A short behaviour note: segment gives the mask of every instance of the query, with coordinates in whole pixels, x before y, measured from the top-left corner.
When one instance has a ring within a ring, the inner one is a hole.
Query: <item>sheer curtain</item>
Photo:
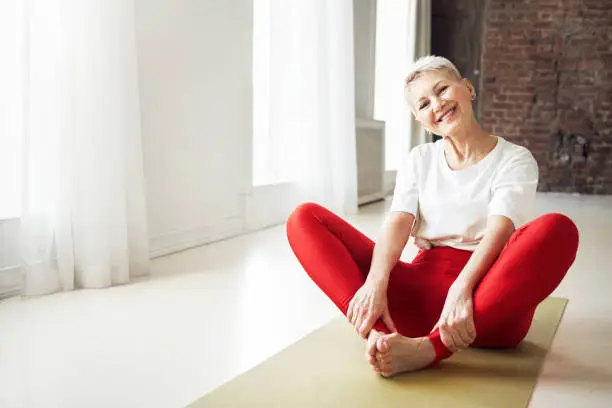
[[[137,67],[134,22],[134,3],[129,0],[26,0],[23,4],[23,19],[16,36],[23,36],[23,76],[22,80],[23,120],[23,152],[21,232],[21,258],[24,275],[23,290],[24,295],[37,295],[78,288],[98,288],[129,282],[132,277],[148,274],[148,244],[139,118]]]
[[[426,142],[426,132],[414,120],[404,96],[404,82],[409,65],[414,61],[430,52],[430,28],[431,0],[377,0],[376,73],[374,119],[386,121],[386,170],[396,170],[402,158],[413,146]]]
[[[409,21],[414,22],[409,27],[411,40],[408,50],[409,61],[415,61],[419,58],[431,54],[431,0],[412,0],[409,16]],[[430,141],[424,128],[417,123],[411,113],[409,117],[411,132],[411,146],[415,146]],[[408,106],[404,104],[409,113]]]
[[[258,45],[256,40],[255,58],[266,58],[265,63],[255,61],[255,66],[264,67],[268,70],[262,77],[268,79],[255,83],[257,95],[265,95],[266,100],[255,98],[255,103],[267,103],[267,109],[255,109],[255,113],[268,115],[265,119],[255,117],[255,124],[266,123],[267,130],[264,138],[268,146],[265,164],[272,169],[276,179],[288,183],[284,199],[287,204],[278,214],[286,217],[287,207],[301,201],[315,201],[339,213],[353,213],[357,207],[357,179],[355,133],[353,29],[353,15],[352,0],[255,0],[257,24],[268,24],[262,39],[268,43]],[[255,143],[256,155],[258,139],[256,134]],[[257,53],[258,46],[266,51]]]

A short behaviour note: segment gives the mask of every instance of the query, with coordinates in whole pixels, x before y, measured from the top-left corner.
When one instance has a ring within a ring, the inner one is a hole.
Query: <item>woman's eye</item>
[[[424,103],[420,104],[419,109],[421,110],[425,108],[429,105],[429,102],[422,102]]]
[[[448,87],[449,86],[444,85],[446,86],[442,86],[439,90],[439,93],[441,93],[445,91]]]

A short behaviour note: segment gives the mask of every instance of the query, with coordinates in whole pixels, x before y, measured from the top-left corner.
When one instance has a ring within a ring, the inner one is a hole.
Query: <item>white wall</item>
[[[355,82],[356,114],[357,118],[366,119],[372,119],[374,106],[375,67],[376,23],[376,6],[377,0],[353,0],[354,11],[355,65]],[[392,193],[395,185],[396,171],[385,171],[383,183],[383,192],[388,195]]]
[[[17,293],[21,282],[21,276],[19,272],[19,254],[18,250],[19,244],[19,219],[0,219],[0,299]]]
[[[374,73],[376,10],[376,0],[353,0],[354,12],[354,34],[355,42],[354,46],[355,58],[355,84],[356,114],[357,118],[372,119],[373,115],[374,79]]]
[[[252,0],[203,1],[199,0],[136,0],[136,16],[145,175],[146,181],[151,252],[156,256],[240,233],[244,228],[244,194],[251,190],[252,111]]]
[[[136,0],[136,17],[142,120],[143,144],[151,251],[154,257],[266,226],[279,222],[269,217],[270,207],[285,201],[287,185],[280,185],[252,188],[252,0]],[[359,117],[372,118],[374,66],[374,39],[376,0],[355,0],[356,112]],[[288,209],[297,203],[284,203]]]

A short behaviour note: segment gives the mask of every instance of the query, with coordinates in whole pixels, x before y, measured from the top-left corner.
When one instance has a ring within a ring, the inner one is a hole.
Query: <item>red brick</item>
[[[485,19],[485,35],[483,43],[481,92],[485,95],[479,107],[482,124],[487,129],[529,148],[540,165],[540,190],[574,192],[593,194],[612,194],[612,4],[610,0],[490,0]],[[569,134],[580,135],[588,141],[588,158],[584,160],[582,146]],[[564,135],[564,143],[575,143],[564,151],[554,151],[560,133]],[[566,161],[561,158],[566,152],[571,159]]]

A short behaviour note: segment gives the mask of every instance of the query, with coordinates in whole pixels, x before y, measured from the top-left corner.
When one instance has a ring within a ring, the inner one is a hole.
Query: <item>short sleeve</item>
[[[510,219],[517,229],[526,222],[530,218],[538,182],[538,168],[537,163],[530,152],[525,149],[520,149],[496,174],[492,184],[492,195],[488,210],[488,215],[501,215]]]
[[[418,156],[417,149],[413,148],[405,158],[398,169],[392,203],[390,209],[391,212],[404,212],[412,214],[416,217],[418,212],[419,193],[418,184]]]

